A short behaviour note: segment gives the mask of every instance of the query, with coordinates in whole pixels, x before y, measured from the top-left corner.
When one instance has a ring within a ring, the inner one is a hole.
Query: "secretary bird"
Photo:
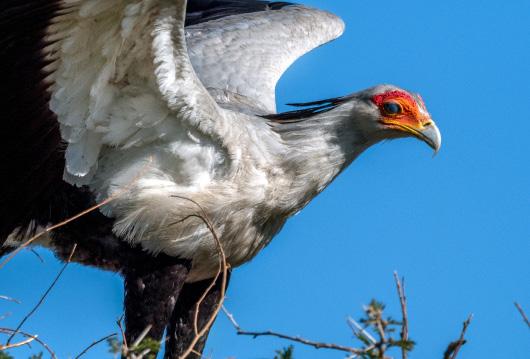
[[[123,273],[125,280],[126,339],[133,342],[147,326],[152,325],[149,337],[159,341],[167,329],[166,358],[179,357],[190,342],[192,314],[195,303],[219,268],[219,251],[210,230],[197,215],[199,203],[218,234],[228,262],[232,269],[252,259],[280,230],[288,218],[302,209],[363,151],[382,140],[414,136],[438,151],[442,139],[420,96],[391,85],[381,85],[346,96],[308,103],[294,104],[296,110],[276,114],[275,85],[285,70],[301,55],[342,35],[344,22],[327,12],[285,2],[224,0],[5,0],[0,5],[1,110],[2,184],[0,188],[0,246],[5,253],[48,225],[64,220],[110,197],[115,200],[42,238],[35,243],[52,249],[61,258],[67,258],[74,242],[79,245],[72,260]],[[219,284],[206,300],[199,321],[203,324],[219,297]],[[205,338],[195,349],[201,353]]]

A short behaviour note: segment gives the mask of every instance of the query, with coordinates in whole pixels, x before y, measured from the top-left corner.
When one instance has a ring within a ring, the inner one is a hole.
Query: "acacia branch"
[[[28,319],[35,313],[37,309],[41,306],[45,299],[54,287],[70,263],[73,256],[77,247],[75,242],[68,259],[54,279],[51,284],[41,297],[37,304],[34,307],[23,319],[18,325],[12,334],[7,340],[6,345],[9,345],[11,341],[14,337],[19,331],[19,330]]]
[[[247,331],[242,329],[236,321],[233,315],[223,306],[223,310],[225,314],[236,330],[237,334],[240,335],[251,336],[255,338],[262,336],[271,336],[280,338],[299,343],[319,349],[324,349],[335,350],[357,355],[362,355],[367,353],[374,348],[372,346],[365,349],[361,349],[345,346],[334,344],[319,342],[306,339],[299,336],[292,336],[279,333],[271,331],[264,331],[260,332],[254,331]]]

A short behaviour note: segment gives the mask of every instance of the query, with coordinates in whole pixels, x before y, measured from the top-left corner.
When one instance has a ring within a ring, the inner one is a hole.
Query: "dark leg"
[[[163,335],[178,297],[190,268],[190,261],[171,257],[161,254],[155,257],[145,253],[143,258],[139,258],[135,265],[130,265],[124,270],[125,284],[125,319],[127,344],[130,345],[137,339],[147,326],[153,326],[146,337],[160,342]]]
[[[185,352],[195,337],[193,324],[194,316],[196,309],[196,305],[200,298],[205,292],[213,280],[209,279],[200,282],[185,284],[172,315],[166,336],[165,359],[176,359]],[[201,304],[198,317],[198,330],[200,331],[211,317],[220,299],[222,278],[218,278],[215,285],[210,291]],[[199,340],[194,349],[197,353],[202,353],[205,345],[208,333]],[[187,358],[192,359],[198,359],[201,357],[193,353]],[[230,276],[230,272],[227,281],[227,287]]]

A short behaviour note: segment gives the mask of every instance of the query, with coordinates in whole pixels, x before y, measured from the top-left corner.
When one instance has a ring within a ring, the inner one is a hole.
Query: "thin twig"
[[[11,302],[18,304],[21,304],[21,301],[14,298],[2,295],[0,295],[0,300],[3,300]]]
[[[200,310],[200,306],[210,291],[211,291],[219,277],[221,271],[221,267],[219,267],[215,277],[213,279],[208,287],[204,292],[199,299],[196,304],[196,308],[194,314],[194,320],[193,322],[194,332],[197,337],[199,335],[198,326],[198,319]]]
[[[122,339],[122,354],[128,352],[128,346],[125,334],[122,323],[124,316],[124,314],[123,314],[117,319],[116,323],[120,331],[120,332]]]
[[[243,330],[236,321],[233,315],[223,306],[223,310],[227,317],[235,328],[238,335],[242,335],[251,336],[255,338],[262,336],[271,336],[280,338],[299,343],[319,349],[325,349],[336,350],[353,354],[361,355],[366,353],[373,349],[373,347],[362,349],[355,348],[334,344],[313,341],[297,336],[292,336],[274,332],[272,331],[255,332]]]
[[[63,221],[57,224],[51,226],[40,232],[22,244],[13,251],[4,261],[0,263],[0,270],[10,261],[21,251],[42,236],[54,230],[64,226],[92,212],[107,204],[117,198],[117,196],[112,196],[100,203],[88,209],[83,211],[78,214]]]
[[[530,322],[525,312],[522,307],[518,302],[514,302],[514,304],[521,315],[524,321],[530,329]]]
[[[35,312],[42,304],[47,296],[51,291],[54,287],[71,261],[77,247],[77,243],[74,243],[72,250],[69,256],[67,262],[63,266],[51,284],[42,296],[38,302],[35,306],[24,318],[19,324],[16,328],[12,335],[8,339],[6,345],[9,345],[11,341],[19,330],[23,325]]]
[[[57,359],[57,358],[54,352],[45,342],[40,339],[35,335],[32,335],[25,332],[19,330],[17,331],[7,328],[0,328],[0,333],[9,334],[19,334],[29,338],[34,338],[34,341],[38,342],[39,344],[45,348],[53,359]]]
[[[10,344],[6,344],[5,346],[0,344],[0,351],[6,350],[19,347],[26,345],[28,345],[35,340],[36,337],[29,337],[29,338],[17,343]]]
[[[470,324],[473,318],[473,314],[471,314],[463,324],[462,330],[460,336],[458,340],[449,344],[448,348],[445,353],[444,358],[449,359],[453,359],[457,358],[457,356],[461,348],[465,343],[466,345],[465,335]]]
[[[113,337],[117,336],[116,332],[112,334],[108,335],[92,343],[79,354],[74,358],[77,359],[83,356],[84,355],[95,346],[104,341]]]
[[[45,263],[44,259],[42,257],[35,249],[31,248],[29,248],[30,253],[31,252],[38,258],[41,263]]]
[[[408,342],[409,333],[408,326],[407,301],[405,291],[405,279],[400,280],[398,273],[394,270],[394,276],[397,290],[400,301],[401,308],[402,314],[402,325],[400,334],[402,343]],[[401,348],[402,355],[402,359],[407,359],[409,353],[403,345]]]
[[[179,358],[180,359],[185,359],[192,353],[197,343],[209,330],[216,318],[223,305],[225,295],[228,272],[228,265],[226,261],[226,256],[220,240],[211,221],[203,207],[197,202],[192,199],[174,195],[172,197],[190,201],[198,207],[201,213],[200,215],[196,215],[197,218],[201,219],[211,233],[216,243],[219,254],[219,270],[216,278],[218,277],[220,272],[222,272],[221,289],[219,303],[205,325],[194,337],[189,346]],[[209,286],[197,304],[194,315],[194,325],[196,331],[197,325],[197,320],[201,302],[207,295],[215,283],[214,281],[213,284]]]

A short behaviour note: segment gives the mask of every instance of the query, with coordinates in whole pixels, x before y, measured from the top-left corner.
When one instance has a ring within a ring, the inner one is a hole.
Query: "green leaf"
[[[288,347],[281,350],[277,350],[274,359],[291,359],[295,358],[293,356],[294,348],[292,345]]]

